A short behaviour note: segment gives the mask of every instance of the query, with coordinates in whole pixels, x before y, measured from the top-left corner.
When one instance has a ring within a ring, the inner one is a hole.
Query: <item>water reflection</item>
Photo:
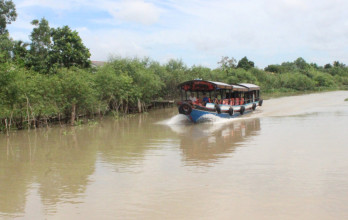
[[[22,153],[17,151],[11,147],[11,143],[9,137],[1,141],[1,146],[6,146],[5,150],[1,152],[0,157],[0,212],[11,213],[18,213],[24,211],[25,203],[25,194],[27,190],[27,185],[29,173],[28,170],[29,170],[27,166],[25,166],[25,161],[20,160]],[[22,181],[17,181],[19,177]],[[11,188],[11,190],[8,189]]]
[[[155,122],[162,117],[168,117],[168,110],[161,110],[159,114],[144,114],[122,120],[115,120],[107,118],[95,125],[86,125],[75,127],[56,127],[25,131],[12,132],[8,139],[4,135],[0,135],[0,216],[11,217],[16,217],[24,215],[28,208],[27,198],[38,196],[44,208],[39,211],[49,215],[57,212],[57,206],[62,203],[78,203],[82,201],[91,180],[91,175],[95,172],[97,164],[101,164],[113,167],[116,172],[136,172],[136,168],[139,168],[148,150],[161,146],[162,138],[172,134],[171,129],[163,130],[162,126],[154,126]]]
[[[180,149],[182,150],[184,159],[188,165],[207,165],[218,162],[219,159],[229,156],[243,142],[255,135],[257,135],[260,128],[260,119],[254,118],[255,119],[237,120],[227,123],[213,124],[209,123],[192,125],[191,126],[183,125],[175,125],[170,127],[176,132],[179,133],[180,139]]]
[[[44,216],[57,214],[59,206],[63,204],[72,204],[83,203],[89,186],[95,181],[94,177],[98,169],[111,168],[112,172],[133,174],[140,173],[145,169],[147,161],[152,161],[154,155],[162,155],[180,159],[184,165],[190,165],[203,166],[212,165],[221,159],[230,155],[240,143],[257,134],[260,129],[260,119],[238,120],[232,123],[226,124],[173,125],[169,127],[158,122],[176,115],[176,109],[157,110],[150,114],[144,114],[122,120],[114,120],[110,118],[106,118],[98,124],[75,127],[57,127],[25,131],[13,132],[9,138],[0,136],[0,217],[15,217],[28,216],[28,212],[44,213]],[[34,210],[29,203],[33,203],[33,198],[37,199]],[[164,160],[157,157],[160,163]]]
[[[99,162],[106,166],[112,167],[117,172],[137,172],[141,169],[143,161],[145,160],[145,156],[149,154],[149,151],[159,149],[166,143],[167,139],[170,139],[174,136],[170,129],[163,129],[164,126],[156,125],[156,122],[163,117],[169,117],[164,110],[162,111],[157,111],[157,114],[150,114],[138,115],[134,117],[118,121],[109,120],[102,123],[102,128],[98,128],[98,142]]]
[[[6,150],[0,148],[0,213],[6,213],[10,216],[15,215],[19,215],[25,211],[26,198],[31,193],[33,186],[41,199],[42,204],[45,206],[45,212],[50,213],[55,213],[56,204],[63,200],[67,201],[72,198],[77,198],[85,192],[89,175],[94,172],[94,166],[96,159],[96,149],[91,147],[91,143],[78,134],[74,128],[68,130],[56,129],[25,131],[11,134],[11,137],[1,139],[0,145],[6,144]]]

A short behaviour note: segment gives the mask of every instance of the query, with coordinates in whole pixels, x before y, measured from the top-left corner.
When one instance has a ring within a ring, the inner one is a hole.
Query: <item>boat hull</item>
[[[253,103],[250,103],[243,105],[245,107],[245,111],[241,115],[239,111],[241,107],[241,105],[239,106],[233,106],[234,112],[231,116],[228,112],[224,112],[218,113],[215,111],[209,111],[201,109],[193,108],[190,114],[186,115],[189,119],[195,123],[200,121],[204,120],[204,116],[211,115],[222,118],[226,118],[226,119],[239,117],[246,114],[253,112],[254,110],[252,109]],[[257,105],[255,106],[259,106],[259,103],[257,102],[253,102]]]

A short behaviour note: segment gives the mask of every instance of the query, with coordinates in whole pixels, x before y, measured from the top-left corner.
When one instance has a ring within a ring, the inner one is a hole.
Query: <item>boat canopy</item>
[[[216,90],[221,90],[219,89],[225,90],[240,91],[245,92],[253,90],[259,90],[259,87],[255,85],[245,83],[236,85],[232,85],[220,82],[208,81],[203,80],[199,80],[195,80],[187,81],[182,83],[178,85],[178,88],[184,90],[184,91],[199,92],[208,92]]]
[[[249,92],[250,91],[260,90],[260,87],[254,84],[246,83],[239,83],[241,84],[237,84],[246,88],[248,88]]]
[[[245,92],[249,91],[248,88],[245,87],[240,85],[233,85],[233,91],[236,91]]]
[[[187,81],[182,83],[178,85],[178,88],[182,89],[182,90],[194,92],[199,91],[206,91],[208,92],[220,89],[227,89],[232,90],[233,88],[233,86],[225,83],[209,81],[201,80],[190,80],[192,81]]]

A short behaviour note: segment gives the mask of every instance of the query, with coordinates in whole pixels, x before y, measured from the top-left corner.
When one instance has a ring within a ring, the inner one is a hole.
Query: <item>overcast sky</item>
[[[84,43],[90,50],[92,60],[107,61],[111,56],[132,57],[142,57],[147,56],[159,62],[164,63],[170,59],[182,59],[188,66],[199,65],[215,68],[222,56],[233,57],[238,60],[245,56],[250,60],[254,61],[256,66],[262,68],[270,64],[280,64],[286,61],[292,61],[301,56],[308,62],[314,62],[320,65],[331,63],[336,60],[348,64],[348,0],[342,0],[201,0],[14,0],[18,15],[17,20],[8,26],[12,39],[29,41],[29,36],[33,28],[30,22],[34,19],[47,18],[51,27],[59,27],[67,25],[72,29],[78,31]]]

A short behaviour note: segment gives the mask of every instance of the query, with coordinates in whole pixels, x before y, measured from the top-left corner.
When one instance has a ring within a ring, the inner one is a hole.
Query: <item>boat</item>
[[[235,118],[255,111],[258,106],[262,106],[263,101],[260,97],[260,87],[254,84],[249,83],[229,84],[221,82],[207,81],[199,79],[187,81],[178,85],[178,89],[180,90],[181,101],[177,102],[179,114],[186,115],[189,119],[195,123],[205,119],[207,115],[213,115],[222,118]]]

